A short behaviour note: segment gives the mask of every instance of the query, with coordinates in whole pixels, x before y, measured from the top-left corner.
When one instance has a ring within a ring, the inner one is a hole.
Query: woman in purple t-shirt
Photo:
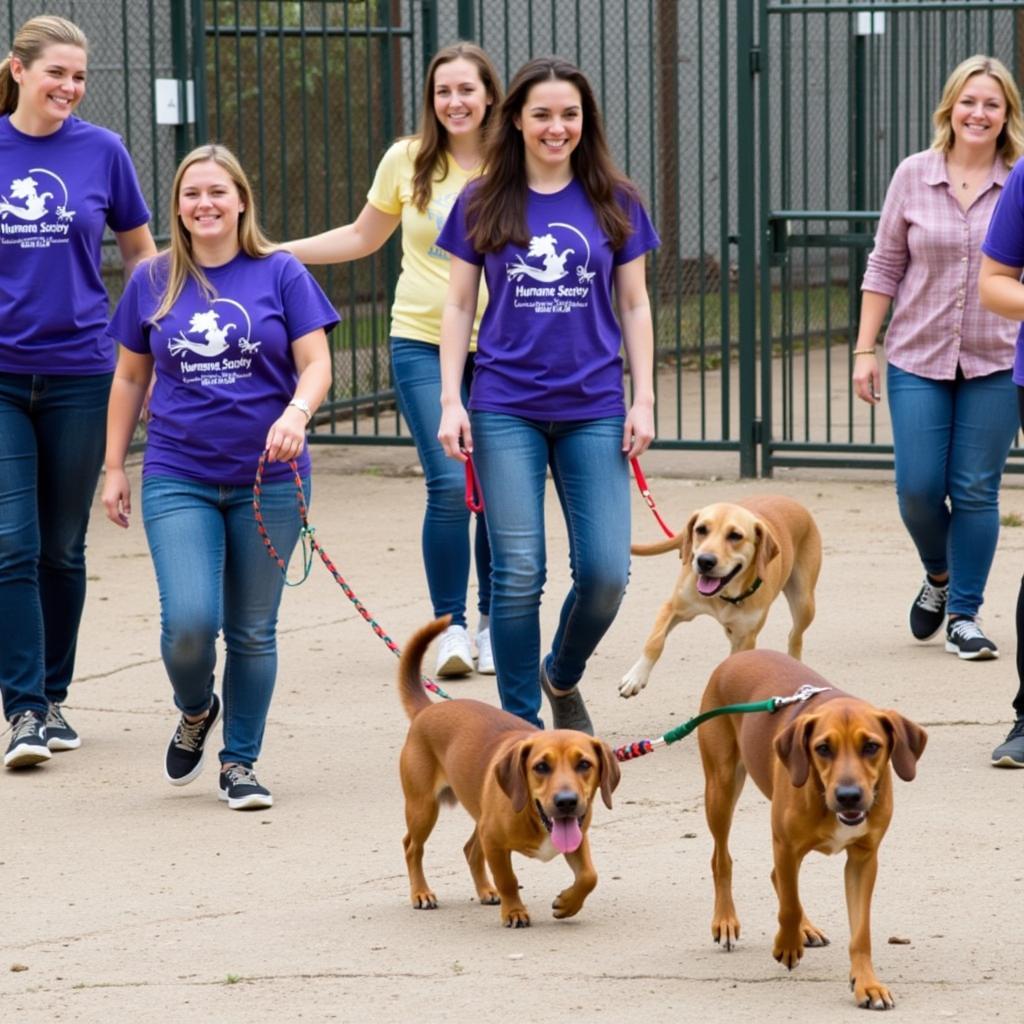
[[[259,229],[252,190],[237,159],[221,145],[196,148],[179,166],[172,189],[171,249],[135,272],[111,321],[110,332],[122,345],[110,397],[103,503],[112,522],[127,528],[132,496],[123,464],[153,368],[157,370],[143,471],[143,521],[156,571],[161,603],[161,653],[181,715],[165,754],[165,776],[172,785],[183,786],[201,774],[205,742],[223,705],[214,691],[215,641],[222,628],[227,652],[223,684],[224,731],[218,795],[233,809],[271,807],[273,797],[254,775],[276,676],[276,619],[283,587],[282,571],[267,555],[253,521],[252,484],[260,451],[269,451],[262,493],[263,519],[276,547],[287,558],[298,538],[300,523],[289,460],[296,460],[308,503],[310,465],[304,430],[331,385],[331,362],[326,335],[339,318],[315,281],[293,256],[275,250]]]
[[[22,24],[0,69],[0,391],[0,619],[5,627],[0,649],[0,696],[13,732],[3,762],[12,770],[48,760],[53,750],[75,750],[82,742],[61,711],[73,673],[78,630],[86,592],[85,535],[102,459],[106,405],[114,362],[113,345],[105,335],[109,301],[101,273],[101,244],[106,227],[113,231],[127,272],[156,250],[147,224],[150,216],[130,158],[119,136],[73,115],[86,89],[87,40],[77,25],[56,16],[41,16]]]
[[[531,60],[513,78],[485,154],[486,175],[463,190],[437,242],[453,255],[441,332],[442,410],[439,438],[449,457],[463,460],[473,453],[486,503],[492,554],[491,631],[502,707],[539,726],[542,688],[551,704],[555,727],[593,731],[578,685],[588,659],[614,619],[628,580],[630,532],[628,459],[645,451],[653,438],[653,332],[645,275],[645,256],[659,241],[631,183],[617,170],[611,158],[591,85],[577,67],[558,57]],[[572,582],[549,653],[541,660],[539,605],[545,579],[544,490],[549,467],[568,527]],[[490,296],[481,324],[468,415],[459,388],[483,272]],[[633,401],[626,412],[621,351],[624,342],[632,379]]]

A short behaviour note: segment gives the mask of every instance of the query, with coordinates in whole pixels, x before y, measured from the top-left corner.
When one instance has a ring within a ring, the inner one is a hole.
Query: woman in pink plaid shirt
[[[977,284],[981,245],[1010,168],[1024,151],[1024,127],[1020,95],[1010,72],[996,59],[977,54],[961,63],[948,78],[933,118],[936,130],[931,148],[904,159],[890,182],[865,276],[853,377],[856,396],[872,405],[879,401],[881,378],[875,345],[891,302],[893,311],[885,337],[888,395],[894,442],[896,486],[900,513],[921,558],[926,577],[910,609],[910,629],[916,640],[929,640],[946,625],[946,650],[968,660],[996,658],[999,652],[976,621],[997,543],[1001,475],[1017,426],[1016,390],[1011,376],[1017,326],[981,308]]]

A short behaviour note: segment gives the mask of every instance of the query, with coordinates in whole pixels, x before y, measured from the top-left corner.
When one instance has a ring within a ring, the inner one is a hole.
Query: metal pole
[[[205,0],[192,0],[192,76],[194,83],[195,120],[194,129],[194,145],[202,145],[209,141],[206,66]],[[184,0],[176,0],[176,5],[182,8],[182,28],[184,31]]]
[[[458,0],[457,21],[457,33],[459,38],[463,40],[476,40],[475,14],[473,0]]]

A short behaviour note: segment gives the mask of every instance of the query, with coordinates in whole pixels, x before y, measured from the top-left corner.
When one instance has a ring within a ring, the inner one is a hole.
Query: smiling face
[[[540,82],[530,89],[519,115],[513,120],[523,139],[528,179],[547,178],[560,172],[569,172],[572,153],[579,144],[583,128],[582,95],[572,82],[554,79]]]
[[[202,253],[224,252],[225,248],[238,247],[238,231],[239,219],[245,208],[237,186],[227,170],[213,160],[198,161],[187,167],[181,178],[178,195],[178,212],[182,225],[191,236],[193,248],[202,262]]]
[[[34,61],[26,65],[16,56],[11,57],[10,72],[18,86],[18,104],[13,117],[15,127],[30,134],[48,134],[58,129],[79,104],[85,94],[87,55],[82,48],[69,44],[55,43],[46,47]]]
[[[1007,103],[1002,87],[996,79],[986,74],[976,74],[967,80],[950,111],[951,128],[955,139],[954,148],[959,156],[966,152],[988,149],[995,150],[1000,132],[1007,123]]]
[[[493,98],[487,92],[477,67],[472,61],[461,57],[438,66],[434,73],[433,96],[434,113],[440,125],[452,136],[471,136],[479,131]]]

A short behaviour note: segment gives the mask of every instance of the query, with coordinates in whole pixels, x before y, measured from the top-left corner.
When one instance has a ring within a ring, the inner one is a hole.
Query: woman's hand
[[[653,409],[653,403],[636,401],[630,409],[625,420],[622,444],[622,450],[629,459],[635,458],[648,449],[655,436]]]
[[[854,368],[852,378],[855,394],[863,401],[871,405],[875,405],[879,403],[881,397],[880,388],[880,376],[877,357],[872,353],[863,353],[855,357]]]
[[[296,406],[288,406],[279,418],[270,427],[265,443],[268,454],[267,462],[287,462],[297,458],[302,452],[305,442],[306,414]]]
[[[443,406],[439,429],[437,436],[447,456],[462,462],[467,461],[467,453],[472,454],[473,449],[470,422],[464,405],[460,402],[456,404]]]
[[[101,501],[105,508],[108,519],[116,525],[126,529],[129,525],[129,517],[131,513],[131,489],[124,468],[107,469],[101,496]]]

